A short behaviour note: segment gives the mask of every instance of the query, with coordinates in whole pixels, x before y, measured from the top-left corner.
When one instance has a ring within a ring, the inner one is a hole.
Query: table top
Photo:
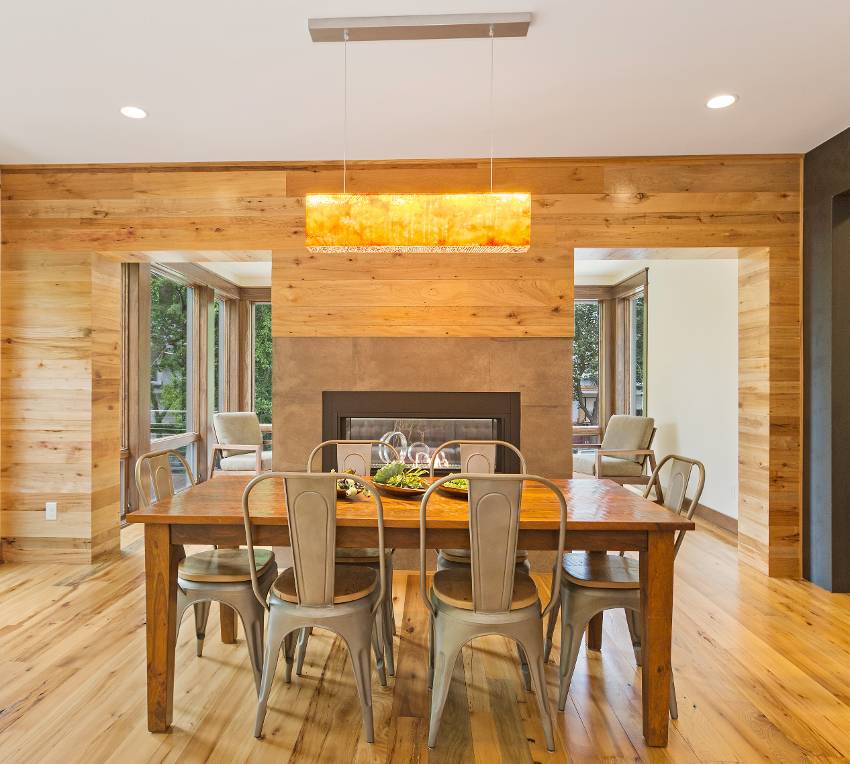
[[[566,496],[568,510],[568,531],[674,531],[695,529],[694,523],[608,480],[573,479],[554,481]],[[127,522],[198,525],[230,525],[243,523],[241,502],[243,490],[251,477],[225,475],[216,477],[154,504],[149,508],[127,513]],[[556,530],[559,526],[559,505],[555,496],[543,485],[527,482],[524,486],[519,527],[526,530]],[[250,506],[252,522],[257,525],[277,525],[287,523],[281,480],[270,479],[262,482],[252,491]],[[465,498],[445,494],[437,490],[428,502],[428,528],[466,528],[468,524],[468,508]],[[385,527],[419,528],[419,498],[402,498],[381,494]],[[352,498],[337,499],[337,526],[374,527],[375,507],[371,497],[362,494]]]

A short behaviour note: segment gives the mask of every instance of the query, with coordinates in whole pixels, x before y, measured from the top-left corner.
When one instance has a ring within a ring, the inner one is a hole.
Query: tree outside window
[[[271,323],[271,304],[265,303],[256,303],[254,307],[254,408],[261,423],[268,424],[272,423],[272,346]]]
[[[600,336],[600,306],[598,301],[576,301],[574,305],[575,318],[573,348],[573,423],[578,426],[597,426],[599,422]]]

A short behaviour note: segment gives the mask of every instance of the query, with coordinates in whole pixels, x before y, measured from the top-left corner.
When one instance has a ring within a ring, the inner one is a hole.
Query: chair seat
[[[335,555],[335,562],[338,564],[378,564],[380,555],[378,548],[337,548]],[[392,554],[392,549],[386,549],[386,554]]]
[[[335,565],[333,604],[339,604],[364,598],[374,591],[378,583],[378,574],[375,569],[351,564]],[[272,592],[285,602],[298,603],[298,598],[296,589],[294,568],[290,567],[283,571],[272,585]]]
[[[635,477],[643,474],[643,464],[627,459],[603,455],[601,459],[601,477]],[[595,475],[595,452],[580,452],[573,455],[573,468],[574,472],[591,475]]]
[[[256,456],[254,452],[249,452],[221,458],[219,467],[222,471],[256,471]],[[272,469],[272,451],[263,451],[261,454],[261,464],[264,471]]]
[[[564,577],[573,584],[589,588],[622,589],[640,589],[639,561],[631,558],[613,554],[589,554],[585,552],[566,553],[563,558]]]
[[[467,549],[440,549],[439,554],[447,560],[456,563],[471,565],[471,551]],[[517,550],[516,555],[516,564],[521,564],[527,561],[528,557],[527,551],[523,550]]]
[[[472,584],[471,569],[467,570],[455,568],[435,571],[432,581],[432,589],[437,598],[449,605],[466,610],[473,610]],[[526,573],[517,571],[514,576],[514,585],[510,610],[518,610],[529,606],[538,601],[538,592],[536,586],[530,576]]]
[[[178,577],[190,581],[223,583],[249,581],[251,577],[250,570],[250,561],[247,549],[212,549],[185,557],[178,564]],[[253,554],[259,577],[263,575],[274,562],[274,555],[272,551],[263,549],[255,549]]]

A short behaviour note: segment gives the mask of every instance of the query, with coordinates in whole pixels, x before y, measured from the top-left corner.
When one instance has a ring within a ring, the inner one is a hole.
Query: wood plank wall
[[[570,336],[572,291],[569,251],[571,247],[769,247],[768,271],[799,272],[800,157],[716,157],[499,160],[495,169],[496,190],[529,190],[533,196],[533,251],[526,257],[499,262],[496,272],[485,258],[391,257],[346,260],[312,257],[303,249],[303,195],[342,189],[339,163],[271,163],[219,165],[3,168],[2,217],[3,413],[3,535],[19,539],[44,533],[41,522],[33,527],[26,513],[43,510],[42,476],[17,469],[17,448],[32,449],[47,466],[48,490],[61,501],[55,548],[58,556],[86,541],[91,555],[92,504],[77,473],[90,452],[93,430],[91,336],[84,334],[93,319],[91,277],[95,253],[117,259],[138,260],[138,253],[167,250],[274,250],[274,332],[279,336],[391,334],[546,336]],[[488,188],[487,162],[472,160],[350,163],[346,186],[352,191],[474,191]],[[781,503],[798,492],[799,472],[790,458],[788,474],[777,472],[761,514],[770,528],[783,529],[752,553],[761,562],[777,547],[793,561],[799,546],[798,506]],[[777,311],[767,312],[770,363],[761,370],[771,380],[794,372],[787,356],[800,353],[794,325],[779,326]],[[790,382],[786,412],[768,412],[778,442],[782,432],[790,453],[798,453],[798,396]],[[78,532],[63,523],[64,513],[90,515]],[[387,321],[388,306],[399,320]]]

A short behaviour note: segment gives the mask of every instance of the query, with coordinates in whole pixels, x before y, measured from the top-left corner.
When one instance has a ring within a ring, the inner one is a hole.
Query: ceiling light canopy
[[[723,109],[731,106],[737,102],[738,96],[731,94],[719,94],[712,97],[706,102],[706,106],[711,109]]]
[[[147,117],[147,112],[139,106],[125,106],[120,108],[120,113],[127,118],[136,119],[143,119]]]
[[[515,253],[527,251],[530,244],[531,202],[529,193],[469,193],[465,194],[316,194],[306,196],[306,245],[309,251],[330,253],[353,252],[436,252]]]

